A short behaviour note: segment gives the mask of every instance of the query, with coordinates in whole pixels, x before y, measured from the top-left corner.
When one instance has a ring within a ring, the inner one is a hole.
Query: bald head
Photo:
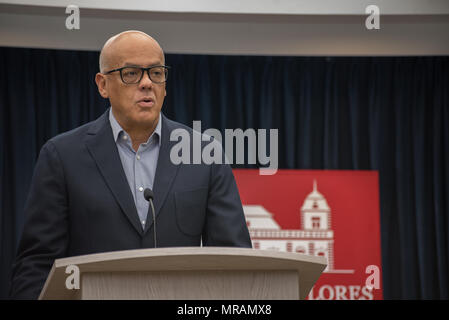
[[[121,60],[126,59],[126,52],[132,51],[133,47],[137,48],[144,44],[152,47],[155,52],[159,51],[164,63],[165,60],[163,51],[159,44],[154,38],[143,32],[135,30],[128,30],[130,31],[125,31],[113,36],[106,41],[100,53],[99,64],[100,72],[102,73],[117,66],[117,65]]]

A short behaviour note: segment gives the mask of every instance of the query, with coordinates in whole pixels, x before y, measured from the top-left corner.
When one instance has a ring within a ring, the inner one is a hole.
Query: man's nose
[[[141,89],[150,88],[151,88],[153,83],[149,77],[148,71],[143,71],[143,75],[141,81],[139,82],[139,86]]]

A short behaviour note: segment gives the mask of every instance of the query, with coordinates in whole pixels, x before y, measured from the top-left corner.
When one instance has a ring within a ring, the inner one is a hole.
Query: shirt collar
[[[112,112],[112,108],[110,108],[109,113],[109,119],[113,134],[114,140],[116,143],[118,139],[121,132],[125,132],[115,118]],[[153,133],[149,138],[148,141],[150,140],[154,133],[158,136],[158,141],[160,147],[161,143],[161,113],[159,113],[159,116],[158,123]]]

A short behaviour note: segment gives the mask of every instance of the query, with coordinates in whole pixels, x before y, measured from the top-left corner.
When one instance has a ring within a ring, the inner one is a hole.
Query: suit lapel
[[[140,223],[132,194],[125,174],[122,165],[118,151],[113,136],[108,116],[109,108],[98,120],[93,123],[89,131],[85,142],[88,149],[95,161],[100,172],[118,203],[130,222],[139,234],[143,233],[142,228]]]
[[[168,119],[162,114],[161,119],[162,119],[161,138],[161,146],[159,152],[155,177],[153,185],[154,199],[155,215],[157,217],[167,197],[172,186],[172,184],[176,176],[179,166],[173,164],[170,158],[170,151],[173,145],[177,143],[176,141],[170,141],[170,136],[171,132],[174,128]],[[151,223],[146,223],[145,232],[150,228],[153,223],[152,217],[151,219]]]

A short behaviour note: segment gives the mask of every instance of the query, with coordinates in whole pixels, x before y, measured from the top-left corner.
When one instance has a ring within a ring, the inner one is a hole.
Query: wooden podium
[[[304,299],[327,265],[325,258],[300,254],[243,248],[213,247],[185,247],[181,248],[162,248],[119,251],[64,258],[55,261],[40,295],[39,299],[125,299],[188,300],[249,300]],[[66,280],[71,274],[65,270],[70,264],[79,268],[79,289],[66,289]]]

